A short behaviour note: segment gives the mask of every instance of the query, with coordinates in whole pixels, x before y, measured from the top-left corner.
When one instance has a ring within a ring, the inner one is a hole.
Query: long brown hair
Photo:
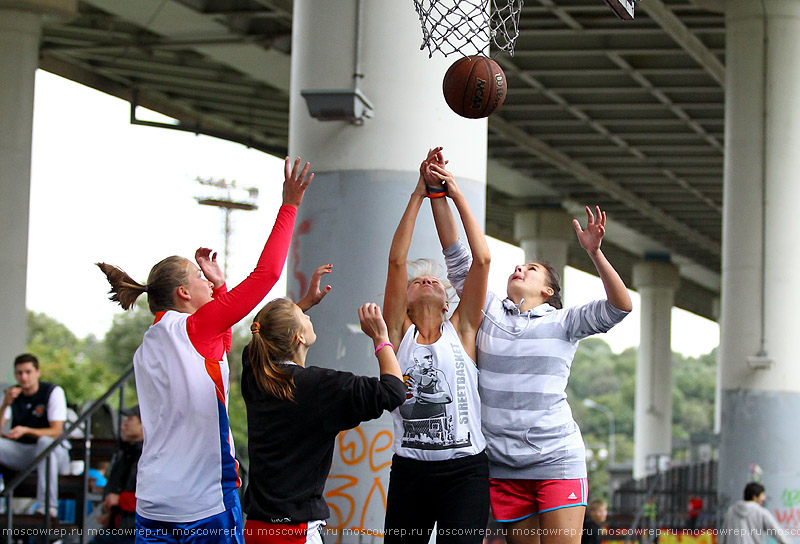
[[[142,293],[147,293],[149,307],[152,313],[169,310],[175,308],[175,291],[177,287],[188,284],[189,260],[178,256],[170,256],[157,263],[151,270],[148,279],[147,285],[142,285],[134,280],[120,268],[106,263],[96,263],[106,276],[111,286],[109,299],[118,302],[123,309],[127,310],[134,306],[135,302]]]
[[[292,375],[281,368],[280,363],[293,360],[296,356],[300,345],[298,334],[302,332],[296,315],[295,304],[287,298],[279,298],[270,302],[258,312],[251,328],[254,336],[249,344],[249,357],[255,380],[259,389],[281,400],[293,400],[293,391],[294,385]]]

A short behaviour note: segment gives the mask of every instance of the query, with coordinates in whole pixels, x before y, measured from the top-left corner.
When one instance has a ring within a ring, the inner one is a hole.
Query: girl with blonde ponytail
[[[138,466],[136,497],[136,543],[178,543],[197,541],[197,534],[213,534],[215,543],[243,543],[242,513],[237,491],[241,483],[228,421],[229,368],[226,356],[231,346],[231,327],[251,312],[277,282],[286,259],[298,207],[313,176],[307,162],[301,171],[299,158],[292,164],[287,156],[285,163],[282,205],[272,231],[253,272],[236,287],[228,292],[222,271],[210,249],[200,247],[195,254],[196,265],[183,257],[167,257],[152,268],[146,285],[140,284],[119,268],[103,263],[98,263],[111,285],[111,299],[128,310],[142,293],[147,293],[149,306],[156,318],[133,357],[144,437],[143,450]]]
[[[309,291],[304,300],[296,304],[287,299],[274,299],[258,313],[251,327],[253,337],[243,354],[242,392],[247,409],[250,469],[248,486],[245,491],[244,508],[247,515],[244,541],[248,544],[288,542],[322,543],[320,531],[330,514],[323,491],[331,466],[335,440],[338,433],[392,410],[405,401],[405,387],[380,309],[373,303],[364,304],[358,311],[362,330],[372,339],[381,377],[357,376],[351,373],[306,365],[306,354],[316,340],[313,324],[304,311],[320,301],[331,287],[319,292],[320,275],[330,272],[330,264],[315,270]]]

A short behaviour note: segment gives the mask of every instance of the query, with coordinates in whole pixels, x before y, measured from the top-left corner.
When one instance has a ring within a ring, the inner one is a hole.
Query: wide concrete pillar
[[[395,229],[418,178],[419,165],[430,147],[444,145],[446,158],[479,221],[484,222],[487,121],[460,119],[448,109],[441,93],[442,77],[453,59],[431,58],[419,50],[422,35],[412,3],[384,0],[364,2],[358,87],[374,106],[374,116],[358,126],[342,121],[320,121],[310,117],[301,90],[353,89],[357,42],[357,1],[294,0],[289,153],[311,161],[316,176],[301,208],[289,263],[289,293],[294,298],[301,296],[316,265],[334,263],[333,273],[324,279],[334,287],[321,306],[310,311],[319,338],[309,353],[309,363],[375,376],[378,370],[371,343],[359,330],[356,310],[362,303],[372,301],[382,304],[390,243]],[[387,415],[340,436],[325,497],[333,510],[328,527],[342,529],[342,542],[377,542],[383,539],[370,536],[383,528],[392,438],[391,418]],[[422,206],[409,258],[429,257],[444,263],[427,201]]]
[[[679,283],[679,270],[674,264],[662,261],[642,261],[633,266],[633,285],[640,296],[640,343],[637,358],[634,433],[634,450],[633,475],[637,480],[655,471],[659,460],[671,454],[672,394],[671,312],[674,302],[674,295]]]
[[[534,209],[517,212],[514,217],[514,235],[524,252],[526,262],[548,262],[559,275],[560,284],[564,289],[564,270],[567,264],[569,244],[575,239],[575,232],[572,226],[572,217],[560,209]]]
[[[0,0],[0,98],[0,203],[0,306],[0,313],[3,317],[3,325],[0,329],[0,383],[13,380],[13,357],[24,351],[27,336],[25,295],[26,289],[29,208],[30,198],[30,171],[35,69],[38,65],[39,43],[43,18],[47,15],[62,15],[75,11],[75,0]]]
[[[789,430],[800,409],[800,366],[798,362],[797,309],[800,305],[800,252],[796,251],[797,207],[800,197],[800,109],[800,70],[796,61],[800,56],[800,0],[728,0],[726,4],[726,103],[721,332],[719,358],[722,398],[718,494],[721,509],[740,497],[744,486],[751,476],[750,467],[757,463],[763,470],[763,480],[770,498],[766,505],[788,527],[796,528],[796,490],[800,488],[800,468],[795,453],[800,445],[798,433]]]

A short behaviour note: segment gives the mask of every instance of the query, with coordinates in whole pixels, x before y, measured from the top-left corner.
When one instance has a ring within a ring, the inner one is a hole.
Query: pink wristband
[[[375,352],[375,356],[377,357],[379,351],[385,347],[388,346],[392,348],[394,351],[394,347],[392,343],[388,342],[383,342],[376,347]]]

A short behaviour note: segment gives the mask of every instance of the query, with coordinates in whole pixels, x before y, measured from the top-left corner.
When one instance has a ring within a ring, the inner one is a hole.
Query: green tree
[[[104,339],[105,351],[105,361],[114,372],[121,374],[129,369],[132,363],[134,353],[141,344],[144,333],[153,323],[153,317],[144,299],[140,298],[132,310],[118,314],[114,318],[111,326]]]
[[[65,325],[42,313],[28,312],[28,337],[27,350],[37,356],[40,361],[43,381],[51,382],[61,386],[65,391],[68,403],[80,406],[99,397],[108,389],[115,379],[114,374],[95,358],[101,351],[98,347],[98,341],[92,336],[80,341]]]
[[[636,386],[636,370],[637,348],[630,348],[619,354],[614,354],[602,338],[587,338],[580,342],[572,366],[567,393],[575,419],[581,429],[586,444],[608,446],[608,417],[601,412],[584,406],[583,400],[589,398],[611,410],[615,419],[615,434],[616,464],[632,460],[633,454],[634,409]],[[688,358],[673,353],[673,437],[687,439],[697,433],[710,433],[713,427],[716,375],[716,350],[697,358]],[[608,493],[607,461],[594,461],[589,463],[590,497],[605,497]]]
[[[232,348],[228,356],[230,368],[230,383],[229,406],[228,412],[231,431],[234,437],[237,456],[246,463],[249,459],[248,451],[246,407],[241,392],[241,355],[244,348],[251,339],[250,326],[240,325],[233,329]]]

